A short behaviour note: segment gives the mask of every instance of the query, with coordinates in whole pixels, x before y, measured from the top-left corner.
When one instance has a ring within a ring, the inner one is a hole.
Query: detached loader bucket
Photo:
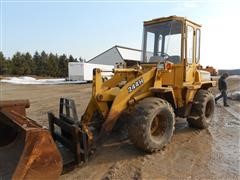
[[[48,130],[44,129],[33,121],[26,117],[25,108],[29,108],[29,104],[28,100],[19,100],[17,101],[0,101],[0,179],[41,179],[58,179],[61,173],[62,169],[62,162],[60,154],[57,149],[55,144]]]

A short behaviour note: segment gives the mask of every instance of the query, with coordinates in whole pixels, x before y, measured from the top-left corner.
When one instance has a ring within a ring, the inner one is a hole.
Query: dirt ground
[[[229,100],[230,108],[224,108],[221,101],[216,106],[213,120],[208,130],[198,130],[189,128],[185,119],[177,119],[176,128],[174,135],[170,144],[165,147],[162,151],[152,154],[146,154],[134,147],[128,139],[124,139],[121,135],[114,133],[106,141],[97,151],[93,158],[87,164],[61,176],[61,180],[70,179],[240,179],[240,102]],[[77,110],[80,117],[84,111],[91,95],[91,84],[75,85],[15,85],[4,83],[0,85],[0,100],[13,99],[29,99],[31,104],[30,109],[27,110],[28,116],[42,125],[47,126],[47,112],[52,111],[58,114],[58,102],[60,97],[70,97],[74,99],[77,106]],[[229,91],[240,90],[240,76],[235,76],[228,79]],[[218,93],[217,89],[212,92]]]

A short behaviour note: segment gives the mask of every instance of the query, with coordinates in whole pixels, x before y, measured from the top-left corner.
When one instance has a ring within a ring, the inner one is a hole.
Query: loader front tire
[[[141,149],[149,153],[154,152],[160,150],[170,141],[174,131],[175,120],[175,116],[172,108],[170,104],[166,101],[162,99],[154,97],[149,97],[137,103],[134,110],[130,113],[129,122],[130,123],[128,131],[129,137],[131,141],[136,147]]]
[[[201,89],[195,94],[194,101],[192,106],[190,115],[187,119],[188,122],[190,127],[201,129],[205,129],[208,128],[213,116],[215,106],[214,102],[214,98],[212,94],[209,91]]]

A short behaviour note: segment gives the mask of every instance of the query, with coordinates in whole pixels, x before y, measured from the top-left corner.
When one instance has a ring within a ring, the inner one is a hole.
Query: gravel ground
[[[170,144],[166,148],[159,152],[149,155],[135,148],[128,139],[122,138],[122,134],[117,133],[113,133],[107,139],[102,146],[98,148],[96,153],[89,163],[70,172],[61,176],[61,180],[70,179],[240,179],[240,101],[229,101],[230,107],[225,109],[220,101],[216,107],[215,112],[211,126],[208,130],[197,130],[189,128],[185,119],[177,119],[176,128],[174,135]],[[51,111],[58,114],[58,101],[61,96],[74,98],[79,116],[84,112],[91,95],[91,84],[75,85],[14,85],[5,83],[1,83],[0,88],[1,88],[0,99],[29,99],[31,104],[31,108],[27,110],[28,116],[38,122],[39,124],[47,126],[47,112]],[[240,90],[240,77],[236,76],[228,79],[229,91]],[[219,93],[214,88],[213,93]]]

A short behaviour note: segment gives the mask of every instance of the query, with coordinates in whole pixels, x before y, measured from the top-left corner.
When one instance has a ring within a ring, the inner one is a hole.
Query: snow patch
[[[234,92],[232,92],[229,96],[228,94],[229,99],[240,101],[240,91],[236,91]]]
[[[0,82],[2,82],[14,84],[44,84],[54,85],[55,84],[71,84],[82,83],[86,83],[86,81],[67,81],[67,80],[62,78],[60,79],[38,79],[31,77],[25,76],[21,76],[23,77],[9,77],[5,79],[0,80]]]

